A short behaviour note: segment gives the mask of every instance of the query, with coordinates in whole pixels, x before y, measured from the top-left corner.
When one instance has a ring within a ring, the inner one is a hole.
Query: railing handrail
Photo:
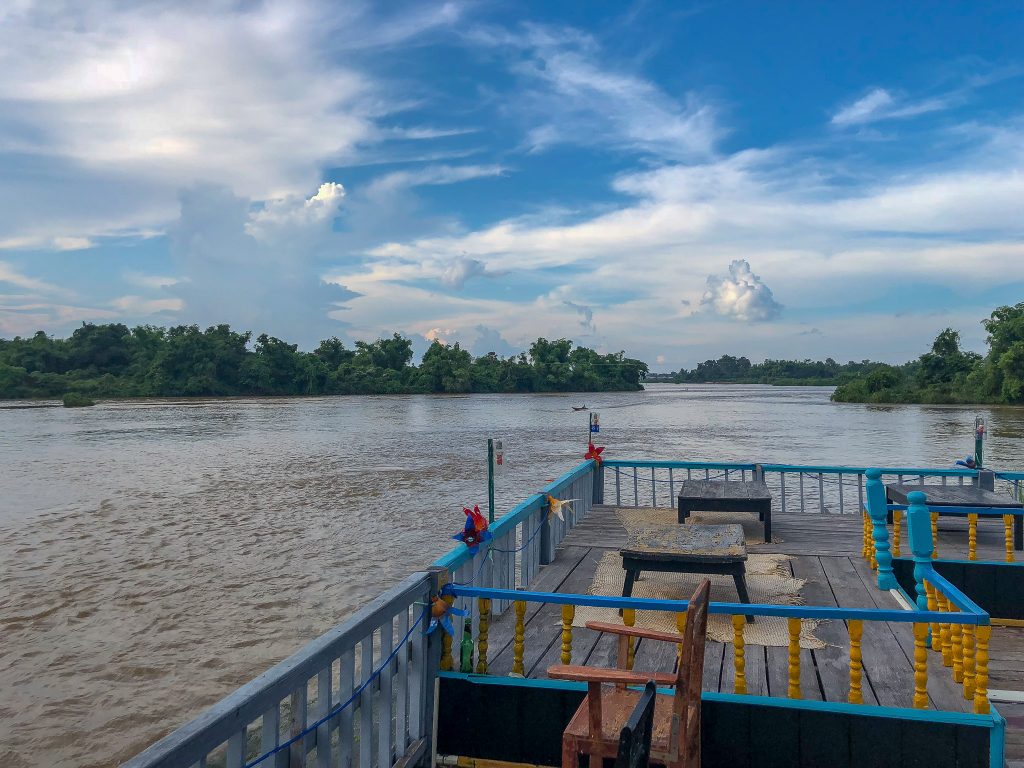
[[[656,468],[691,469],[706,469],[748,471],[754,471],[756,467],[755,463],[743,462],[688,461],[660,460],[649,460],[641,459],[637,460],[609,459],[602,463],[608,467],[630,467],[639,466]]]
[[[929,574],[925,578],[932,586],[938,588],[941,593],[957,607],[962,614],[984,615],[987,619],[989,614],[945,577],[931,566]],[[990,623],[986,620],[985,624]]]
[[[351,645],[362,640],[379,626],[381,619],[411,605],[430,583],[432,574],[418,571],[372,600],[347,618],[262,674],[235,690],[208,709],[123,764],[122,768],[155,768],[190,765],[198,761],[232,735],[232,727],[249,724],[297,688],[304,688],[310,678]]]
[[[543,487],[539,492],[532,494],[499,518],[489,529],[495,538],[499,538],[538,511],[546,502],[547,495],[556,496],[563,488],[594,468],[595,462],[591,459],[585,461],[566,472],[561,476]],[[432,565],[453,571],[466,561],[472,558],[473,554],[465,544],[459,543],[450,552],[436,560]]]
[[[973,514],[978,514],[984,516],[1024,515],[1024,506],[981,506],[977,507],[963,506],[952,506],[938,505],[930,506],[926,504],[926,508],[931,512],[938,512],[944,515],[955,515],[959,516]],[[885,507],[890,511],[905,511],[910,507],[905,504],[889,504]]]
[[[756,615],[776,617],[849,620],[854,619],[900,623],[949,622],[950,614],[941,612],[897,609],[867,609],[818,606],[792,606],[765,604],[712,602],[709,606],[709,613],[732,615]],[[454,585],[445,586],[445,591],[457,597],[498,599],[505,600],[618,609],[651,610],[676,613],[685,612],[688,606],[688,600],[677,600],[525,591]],[[960,601],[954,600],[963,611],[957,614],[957,623],[980,625],[990,624],[989,615],[937,573],[929,579],[936,583],[942,582],[945,591],[951,589]]]
[[[685,461],[636,459],[607,459],[604,464],[610,467],[641,467],[691,469],[746,470],[752,471],[758,467],[767,472],[798,472],[840,474],[863,474],[871,466],[813,465],[747,462]],[[950,468],[880,467],[882,474],[940,476],[951,476],[976,477],[980,470]],[[1024,472],[995,472],[996,476],[1005,479],[1024,479]]]

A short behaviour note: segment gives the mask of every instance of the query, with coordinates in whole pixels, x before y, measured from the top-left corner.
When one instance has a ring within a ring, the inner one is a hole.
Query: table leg
[[[689,504],[679,499],[678,506],[678,515],[677,519],[679,524],[685,523],[690,513]]]
[[[745,571],[741,565],[739,568],[734,569],[732,573],[737,591],[741,602],[746,604],[750,604],[750,600],[745,580]],[[752,614],[746,617],[748,623],[754,623],[755,618]]]
[[[771,520],[771,508],[770,503],[765,509],[763,513],[764,543],[771,543],[772,539]]]
[[[1024,516],[1018,515],[1014,515],[1014,548],[1018,551],[1024,550]]]
[[[638,571],[631,569],[627,569],[626,572],[623,591],[623,597],[631,597],[635,580],[638,575]]]

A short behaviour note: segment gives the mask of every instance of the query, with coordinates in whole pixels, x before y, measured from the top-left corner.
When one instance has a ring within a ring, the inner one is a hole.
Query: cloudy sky
[[[1024,300],[1024,15],[1020,3],[637,2],[633,3],[358,2],[303,0],[168,2],[8,0],[0,5],[0,335],[68,332],[83,321],[206,325],[223,322],[313,346],[319,338],[367,339],[401,330],[423,347],[433,338],[508,355],[538,336],[567,337],[605,351],[625,350],[663,371],[721,355],[903,360],[918,355],[947,324],[961,330],[968,347],[983,348],[980,320],[996,305]]]

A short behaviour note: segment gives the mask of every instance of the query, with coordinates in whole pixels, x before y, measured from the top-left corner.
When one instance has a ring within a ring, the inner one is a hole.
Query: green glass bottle
[[[471,622],[468,617],[464,623],[464,630],[462,639],[460,645],[460,671],[464,673],[473,673],[473,650],[474,652],[471,626]]]

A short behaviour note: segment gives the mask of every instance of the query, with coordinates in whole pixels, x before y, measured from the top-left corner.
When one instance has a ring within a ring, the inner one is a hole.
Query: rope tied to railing
[[[429,610],[429,605],[424,610],[390,654],[369,676],[364,682],[359,685],[345,702],[332,709],[326,714],[289,739],[251,761],[244,763],[242,768],[252,768],[304,738],[338,715],[353,703],[372,682],[389,666],[423,620]]]

